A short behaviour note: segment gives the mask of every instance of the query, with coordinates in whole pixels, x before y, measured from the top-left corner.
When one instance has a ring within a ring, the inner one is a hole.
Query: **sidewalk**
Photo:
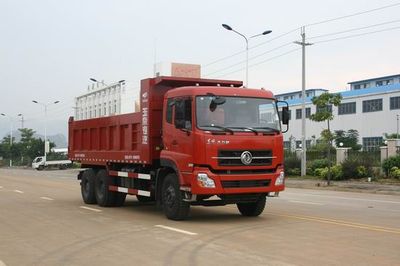
[[[305,179],[293,178],[287,178],[285,181],[286,187],[291,188],[319,189],[324,190],[346,191],[366,193],[371,193],[393,195],[400,195],[400,183],[396,184],[381,184],[376,182],[356,181],[331,181],[331,186],[327,187],[326,181],[322,180]]]

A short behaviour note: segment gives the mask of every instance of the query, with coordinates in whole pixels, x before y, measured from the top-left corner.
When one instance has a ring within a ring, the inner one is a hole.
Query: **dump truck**
[[[282,127],[288,127],[289,112],[287,103],[276,101],[272,92],[264,89],[255,89],[243,88],[241,81],[159,76],[142,80],[140,91],[140,108],[139,112],[75,121],[73,117],[69,118],[68,155],[70,160],[81,163],[82,170],[78,175],[83,201],[87,204],[97,204],[103,207],[122,206],[127,195],[136,195],[139,202],[153,202],[162,209],[168,219],[181,220],[188,218],[190,206],[198,205],[207,206],[220,206],[228,204],[236,204],[239,211],[243,216],[259,216],[265,208],[267,196],[277,196],[284,188],[283,142]]]

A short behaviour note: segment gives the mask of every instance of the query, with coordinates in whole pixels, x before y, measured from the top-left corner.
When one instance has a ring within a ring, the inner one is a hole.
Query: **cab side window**
[[[175,101],[171,98],[167,100],[167,104],[166,117],[166,122],[172,124],[172,114],[174,102]]]
[[[175,108],[175,116],[174,123],[176,128],[184,129],[188,130],[192,130],[192,109],[191,105],[192,103],[191,99],[177,99],[174,104]]]

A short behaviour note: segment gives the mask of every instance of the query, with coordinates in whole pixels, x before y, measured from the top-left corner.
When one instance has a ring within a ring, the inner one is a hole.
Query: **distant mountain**
[[[64,134],[59,133],[59,134],[47,136],[50,141],[51,142],[55,143],[57,149],[58,148],[68,148],[67,139]],[[19,142],[21,138],[21,135],[19,131],[13,131],[13,137],[17,143],[18,142]],[[38,134],[34,134],[34,138],[39,138],[44,139],[44,135]],[[5,136],[9,135],[10,134],[6,134]]]

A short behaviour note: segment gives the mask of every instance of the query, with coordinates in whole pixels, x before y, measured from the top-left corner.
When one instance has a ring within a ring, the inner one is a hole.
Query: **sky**
[[[51,134],[61,133],[67,135],[67,118],[73,114],[74,97],[84,93],[92,78],[112,83],[123,79],[139,87],[139,80],[153,76],[153,62],[172,62],[202,64],[202,77],[241,80],[245,79],[245,42],[242,37],[221,27],[222,23],[228,24],[237,31],[249,36],[255,35],[267,30],[272,30],[271,34],[256,37],[249,40],[249,87],[269,89],[275,94],[301,89],[301,49],[292,42],[300,40],[300,27],[305,25],[307,41],[314,44],[306,48],[306,88],[324,88],[333,91],[347,90],[350,81],[400,73],[400,5],[324,23],[315,23],[364,11],[400,3],[392,0],[338,0],[270,1],[204,0],[200,1],[178,0],[161,1],[103,0],[0,0],[0,111],[9,117],[0,116],[0,137],[10,131],[10,117],[14,127],[20,127],[16,115],[23,113],[26,127],[31,128],[42,134],[44,130],[44,107],[31,102],[35,100],[43,103],[60,102],[49,106],[47,132]],[[382,30],[386,31],[331,41],[327,40]],[[359,30],[349,30],[376,25],[380,25]],[[321,36],[346,31],[341,34]]]

